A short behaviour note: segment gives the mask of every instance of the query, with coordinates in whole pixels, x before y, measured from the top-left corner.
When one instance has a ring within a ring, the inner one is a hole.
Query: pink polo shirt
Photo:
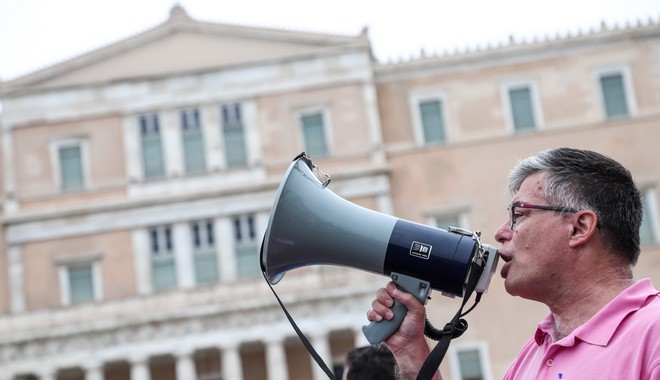
[[[606,379],[619,380],[660,380],[660,292],[654,288],[649,278],[636,282],[611,301],[587,322],[573,331],[570,335],[554,343],[552,338],[553,326],[552,314],[548,315],[539,325],[534,337],[527,342],[516,359],[509,368],[504,379],[527,380],[602,380]]]

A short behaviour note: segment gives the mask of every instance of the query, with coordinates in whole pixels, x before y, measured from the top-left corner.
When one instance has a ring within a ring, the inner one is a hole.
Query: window
[[[476,343],[460,343],[449,351],[451,363],[452,378],[460,380],[491,380],[492,378],[487,347],[484,343],[474,342]]]
[[[432,92],[428,92],[412,94],[409,98],[409,105],[411,112],[416,145],[421,146],[429,144],[442,144],[448,141],[445,120],[445,98],[444,93],[437,91]]]
[[[214,238],[214,225],[212,220],[195,222],[191,224],[191,230],[195,271],[195,276],[197,284],[213,283],[218,281],[218,263]]]
[[[164,162],[158,114],[152,114],[150,115],[144,115],[139,117],[139,121],[141,137],[142,156],[144,176],[147,179],[163,177],[165,173],[164,166]]]
[[[83,152],[82,143],[79,141],[72,141],[68,142],[62,142],[57,144],[57,157],[59,165],[59,177],[60,189],[63,191],[71,191],[80,190],[85,187],[85,180],[83,164]]]
[[[508,87],[507,92],[511,116],[511,121],[515,132],[520,132],[533,130],[538,127],[536,114],[534,111],[534,103],[532,89],[530,85],[513,85]]]
[[[461,217],[457,213],[452,215],[444,215],[435,217],[435,225],[439,228],[446,230],[450,227],[454,227],[463,228],[463,223],[461,223]]]
[[[302,133],[304,144],[304,149],[307,154],[312,157],[320,157],[328,155],[328,147],[326,139],[324,118],[322,112],[317,112],[300,114],[300,121],[302,129]]]
[[[630,116],[630,113],[628,99],[626,92],[624,76],[621,72],[611,72],[601,74],[599,79],[602,93],[606,116],[609,119],[624,117]]]
[[[172,230],[170,226],[161,226],[149,229],[150,252],[151,262],[152,284],[154,291],[159,291],[171,289],[177,286],[176,266],[175,261],[172,240]]]
[[[658,242],[658,225],[657,214],[655,213],[656,207],[655,192],[651,189],[642,190],[642,198],[643,214],[642,223],[640,227],[640,240],[641,244],[653,244]]]
[[[230,167],[236,167],[245,166],[247,161],[244,126],[241,109],[241,105],[238,103],[223,105],[221,108],[222,124],[227,166]]]
[[[204,142],[200,119],[200,114],[198,109],[192,109],[188,110],[184,110],[180,112],[181,126],[181,132],[183,143],[183,149],[185,169],[186,173],[200,173],[206,171],[206,166]]]
[[[92,269],[92,265],[87,265],[85,266],[68,268],[69,285],[70,295],[70,300],[72,304],[86,301],[90,301],[94,299],[94,293]]]
[[[259,254],[258,242],[256,237],[255,218],[253,215],[238,216],[233,218],[234,234],[235,247],[236,251],[237,273],[239,278],[246,278],[258,276],[261,272],[258,258]]]
[[[433,100],[426,100],[419,103],[419,108],[420,116],[424,137],[424,142],[428,144],[431,143],[441,143],[445,141],[445,138],[442,103],[438,98]]]
[[[69,305],[98,300],[102,300],[101,271],[100,265],[102,256],[100,253],[89,253],[87,254],[78,254],[71,256],[58,257],[54,260],[58,266],[61,303],[64,305]]]
[[[480,350],[476,348],[471,349],[466,349],[458,350],[457,355],[460,374],[459,380],[485,380],[481,360],[481,354]]]

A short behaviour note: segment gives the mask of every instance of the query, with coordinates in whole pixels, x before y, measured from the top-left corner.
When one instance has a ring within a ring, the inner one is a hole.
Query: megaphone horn
[[[485,268],[479,280],[476,291],[481,293],[485,291],[495,270],[497,255],[494,248],[480,242],[478,234],[459,229],[445,230],[398,218],[368,209],[345,200],[328,189],[329,177],[321,174],[308,156],[302,152],[290,165],[278,189],[262,245],[260,256],[261,268],[270,284],[277,284],[289,270],[310,265],[338,265],[399,278],[412,279],[409,283],[436,289],[449,296],[463,296],[472,259],[483,260]],[[409,285],[407,291],[416,295],[423,304],[430,289],[415,289],[416,285]]]

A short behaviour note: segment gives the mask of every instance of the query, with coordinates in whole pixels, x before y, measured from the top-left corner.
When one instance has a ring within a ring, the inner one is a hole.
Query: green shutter
[[[534,113],[530,90],[527,86],[527,88],[510,89],[509,92],[514,129],[517,131],[532,130],[536,127],[534,117]]]
[[[458,357],[461,375],[461,380],[483,380],[483,376],[481,368],[481,362],[479,350],[473,349],[471,350],[463,350],[458,352]]]
[[[94,300],[93,274],[91,265],[87,266],[81,267],[68,267],[70,294],[70,299],[72,304],[87,301]]]
[[[612,74],[600,78],[601,85],[605,106],[606,114],[608,118],[624,117],[628,116],[629,112],[626,99],[626,95],[624,87],[623,78],[621,74]]]
[[[651,218],[650,214],[652,211],[651,207],[650,194],[648,191],[642,193],[643,194],[642,198],[643,212],[642,222],[640,228],[640,242],[643,244],[647,244],[654,243],[656,239],[654,232]]]
[[[184,153],[185,167],[186,173],[200,173],[206,170],[205,154],[203,136],[201,129],[187,129],[182,131]]]
[[[82,189],[84,186],[84,180],[80,145],[71,146],[61,147],[59,150],[59,154],[61,177],[61,189],[65,191]]]
[[[323,118],[321,113],[315,113],[317,114],[303,115],[301,119],[302,123],[304,140],[306,153],[312,157],[317,157],[326,156],[328,152],[325,136]]]
[[[142,155],[144,170],[144,176],[146,179],[164,177],[164,169],[163,154],[160,135],[159,133],[142,134]]]
[[[420,109],[421,119],[424,135],[424,139],[425,143],[436,143],[443,142],[445,139],[442,104],[439,100],[435,100],[431,101],[427,101],[420,103],[419,107]]]
[[[227,165],[229,167],[238,167],[247,165],[245,144],[243,124],[239,123],[226,123],[223,128],[224,134],[224,140]]]
[[[197,284],[204,284],[217,282],[219,278],[218,273],[218,268],[217,255],[214,249],[210,248],[211,249],[200,250],[194,253],[194,259],[196,280]]]
[[[177,288],[177,283],[176,268],[174,255],[170,254],[160,254],[156,255],[152,255],[152,278],[154,291],[162,291]]]
[[[442,229],[447,230],[448,227],[457,227],[461,228],[459,217],[458,215],[454,215],[450,216],[439,216],[435,218],[436,224],[437,227]]]
[[[259,261],[259,253],[258,244],[255,242],[251,242],[247,243],[236,243],[236,255],[238,278],[249,278],[258,276],[261,272]]]

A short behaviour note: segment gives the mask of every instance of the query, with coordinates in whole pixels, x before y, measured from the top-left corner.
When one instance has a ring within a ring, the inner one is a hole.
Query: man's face
[[[501,272],[507,292],[513,295],[529,299],[545,302],[556,292],[564,274],[563,267],[569,263],[563,262],[568,256],[562,253],[566,251],[571,228],[565,217],[553,211],[535,209],[515,208],[516,220],[513,229],[509,219],[496,231],[495,239],[502,244],[499,253],[504,262]],[[543,191],[543,181],[538,173],[526,178],[519,190],[513,197],[512,202],[523,202],[536,205],[550,206],[549,202],[542,197]]]

